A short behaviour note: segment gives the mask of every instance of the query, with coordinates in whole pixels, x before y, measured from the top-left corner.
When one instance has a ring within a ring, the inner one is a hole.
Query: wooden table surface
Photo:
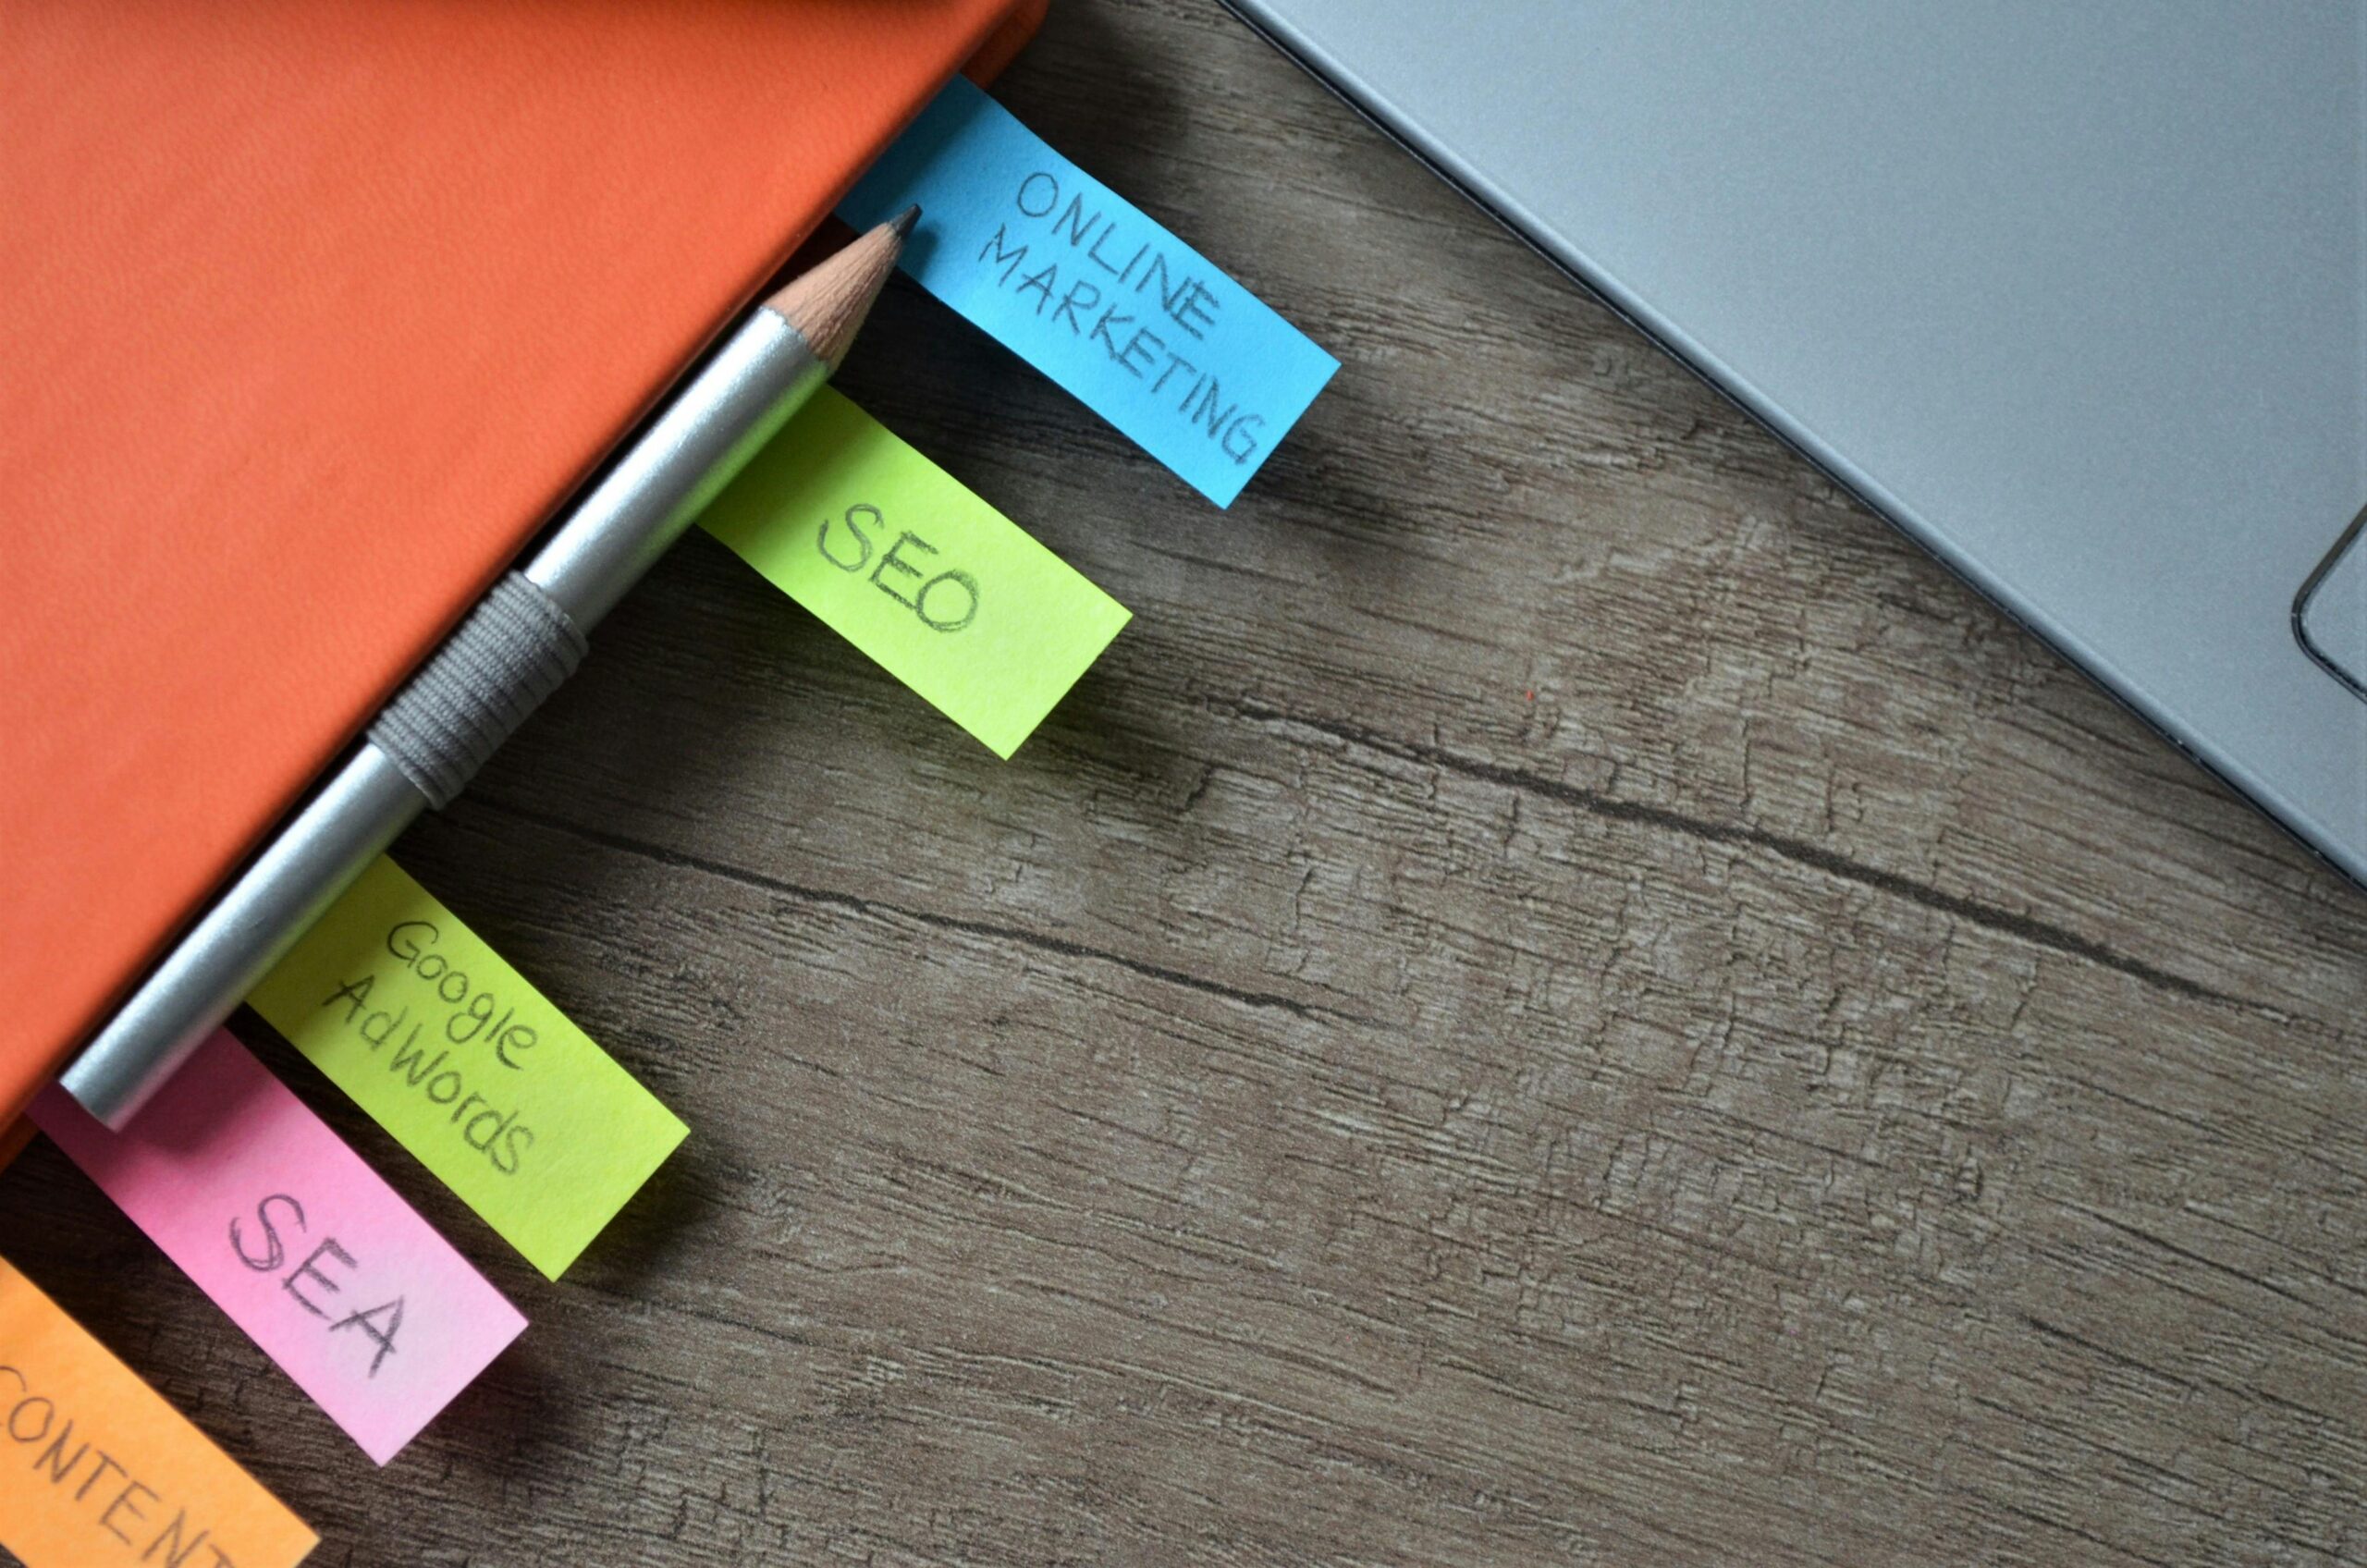
[[[1217,511],[1047,383],[900,280],[843,380],[856,398],[1137,612],[1135,621],[1016,759],[1002,765],[702,536],[681,546],[604,629],[594,659],[457,806],[410,833],[398,857],[689,1121],[690,1141],[563,1282],[546,1283],[251,1016],[239,1030],[519,1302],[533,1327],[408,1453],[378,1472],[45,1144],[0,1179],[0,1246],[321,1530],[320,1564],[928,1562],[2312,1562],[2367,1559],[2367,900],[1458,198],[1207,0],[1063,0],[1000,93],[1048,138],[1232,270],[1344,361],[1343,373],[1234,508]]]

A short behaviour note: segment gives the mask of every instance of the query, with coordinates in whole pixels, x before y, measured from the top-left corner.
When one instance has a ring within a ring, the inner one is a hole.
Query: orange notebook
[[[68,3],[0,8],[0,1128],[100,1023],[549,516],[956,69],[996,70],[1039,20],[1044,0],[259,0],[132,7]]]

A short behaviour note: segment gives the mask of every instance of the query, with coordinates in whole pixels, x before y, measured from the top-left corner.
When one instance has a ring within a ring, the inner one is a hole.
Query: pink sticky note
[[[121,1133],[111,1133],[54,1084],[29,1108],[33,1121],[378,1464],[386,1464],[526,1326],[522,1316],[231,1035],[217,1030]]]

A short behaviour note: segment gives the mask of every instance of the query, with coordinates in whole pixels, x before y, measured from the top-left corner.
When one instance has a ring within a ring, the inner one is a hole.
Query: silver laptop
[[[2367,12],[2361,0],[1227,0],[1234,8],[1377,122],[2354,878],[2367,880],[2367,543],[2356,527],[2367,501]]]

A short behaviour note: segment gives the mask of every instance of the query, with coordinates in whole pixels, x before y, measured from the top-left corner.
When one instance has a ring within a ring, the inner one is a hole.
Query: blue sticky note
[[[1230,503],[1338,368],[1337,361],[1234,280],[1050,148],[974,84],[957,76],[881,158],[839,209],[841,216],[861,229],[919,202],[924,214],[901,263],[927,290],[1039,368],[1220,507]]]

